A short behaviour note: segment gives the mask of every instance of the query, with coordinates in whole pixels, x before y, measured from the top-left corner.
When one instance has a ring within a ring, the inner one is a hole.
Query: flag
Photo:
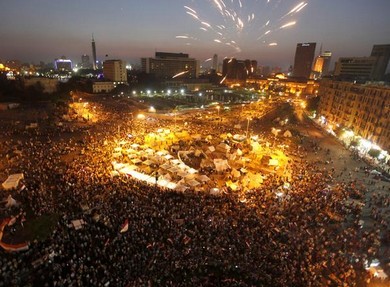
[[[128,231],[129,223],[127,218],[123,224],[122,224],[121,228],[120,233],[123,233]]]
[[[110,238],[108,238],[105,243],[104,245],[105,247],[109,244],[110,240]]]
[[[191,238],[189,236],[185,235],[183,239],[183,242],[186,246],[191,240]]]

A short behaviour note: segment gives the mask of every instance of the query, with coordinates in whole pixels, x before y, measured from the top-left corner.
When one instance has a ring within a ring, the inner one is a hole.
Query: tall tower
[[[216,54],[214,54],[213,59],[212,69],[216,72],[218,72],[218,55]]]
[[[316,43],[298,43],[296,49],[295,57],[294,61],[293,74],[294,77],[304,78],[308,79],[310,76],[315,53]]]
[[[93,33],[92,36],[92,47],[93,63],[93,69],[95,70],[97,69],[97,65],[96,50],[95,39],[94,41]]]

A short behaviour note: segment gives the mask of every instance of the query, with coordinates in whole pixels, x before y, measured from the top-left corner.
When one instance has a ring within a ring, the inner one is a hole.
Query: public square
[[[0,250],[0,286],[389,286],[390,254],[389,199],[390,183],[373,173],[376,167],[370,166],[306,116],[299,104],[266,98],[249,103],[230,105],[219,104],[185,109],[172,108],[169,98],[147,102],[134,98],[121,97],[104,99],[98,96],[81,96],[69,106],[57,106],[46,113],[40,107],[1,112],[1,147],[0,180],[5,181],[10,174],[24,174],[17,188],[9,191],[1,190],[4,200],[1,207],[2,239],[12,251]],[[12,253],[13,248],[24,250]]]

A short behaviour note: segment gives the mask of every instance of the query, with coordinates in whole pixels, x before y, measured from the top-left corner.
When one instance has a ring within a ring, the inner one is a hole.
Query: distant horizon
[[[369,56],[373,45],[390,43],[390,18],[387,13],[390,9],[390,0],[358,0],[352,1],[342,0],[314,1],[287,0],[279,1],[272,0],[224,1],[207,1],[177,0],[157,1],[153,0],[137,1],[118,0],[114,5],[104,0],[82,1],[71,0],[62,2],[41,0],[28,1],[16,0],[0,2],[0,19],[2,46],[0,53],[0,61],[19,60],[24,63],[51,63],[62,56],[69,58],[74,63],[81,63],[81,55],[86,54],[92,58],[91,44],[92,34],[95,40],[98,60],[103,61],[105,57],[121,59],[133,65],[139,65],[142,57],[154,57],[154,51],[180,52],[188,53],[190,57],[198,59],[202,65],[209,66],[203,62],[217,54],[221,63],[224,57],[256,60],[261,66],[280,67],[284,70],[293,65],[296,45],[303,42],[317,42],[316,57],[322,44],[322,51],[332,51],[331,69],[339,57],[360,57]]]

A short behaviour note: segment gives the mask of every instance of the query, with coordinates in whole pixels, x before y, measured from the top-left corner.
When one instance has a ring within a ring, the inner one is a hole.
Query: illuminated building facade
[[[92,87],[93,89],[93,93],[108,93],[112,91],[116,86],[115,84],[114,86],[114,82],[99,81],[95,81],[97,82],[94,82]]]
[[[103,73],[105,80],[110,81],[117,83],[123,83],[127,84],[127,76],[126,65],[124,61],[120,60],[105,60],[103,64]]]
[[[328,75],[329,71],[329,68],[332,54],[330,51],[326,51],[322,53],[316,58],[315,63],[313,69],[313,74],[314,78],[320,78],[323,76],[324,76]]]
[[[182,79],[186,79],[197,78],[199,74],[199,63],[195,58],[190,58],[188,54],[181,53],[177,53],[155,52],[155,58],[141,58],[142,71],[148,74],[152,74],[158,79],[170,79],[178,77]]]
[[[246,80],[246,85],[255,87],[257,89],[263,91],[272,91],[281,92],[286,95],[315,95],[318,90],[318,82],[313,80],[295,81],[290,78],[281,79],[276,77],[272,77],[264,78],[253,78]]]
[[[320,102],[319,105],[319,114],[335,127],[337,125],[350,129],[356,135],[371,141],[383,149],[389,151],[390,147],[390,87],[386,86],[358,84],[347,82],[327,80],[322,80],[319,89]]]
[[[69,59],[65,59],[67,58],[63,57],[60,59],[56,59],[55,62],[55,68],[57,71],[68,72],[72,71],[72,61]]]
[[[293,77],[298,78],[303,78],[307,79],[309,78],[311,74],[314,57],[316,47],[316,43],[298,43],[296,48],[295,59],[294,57]]]

